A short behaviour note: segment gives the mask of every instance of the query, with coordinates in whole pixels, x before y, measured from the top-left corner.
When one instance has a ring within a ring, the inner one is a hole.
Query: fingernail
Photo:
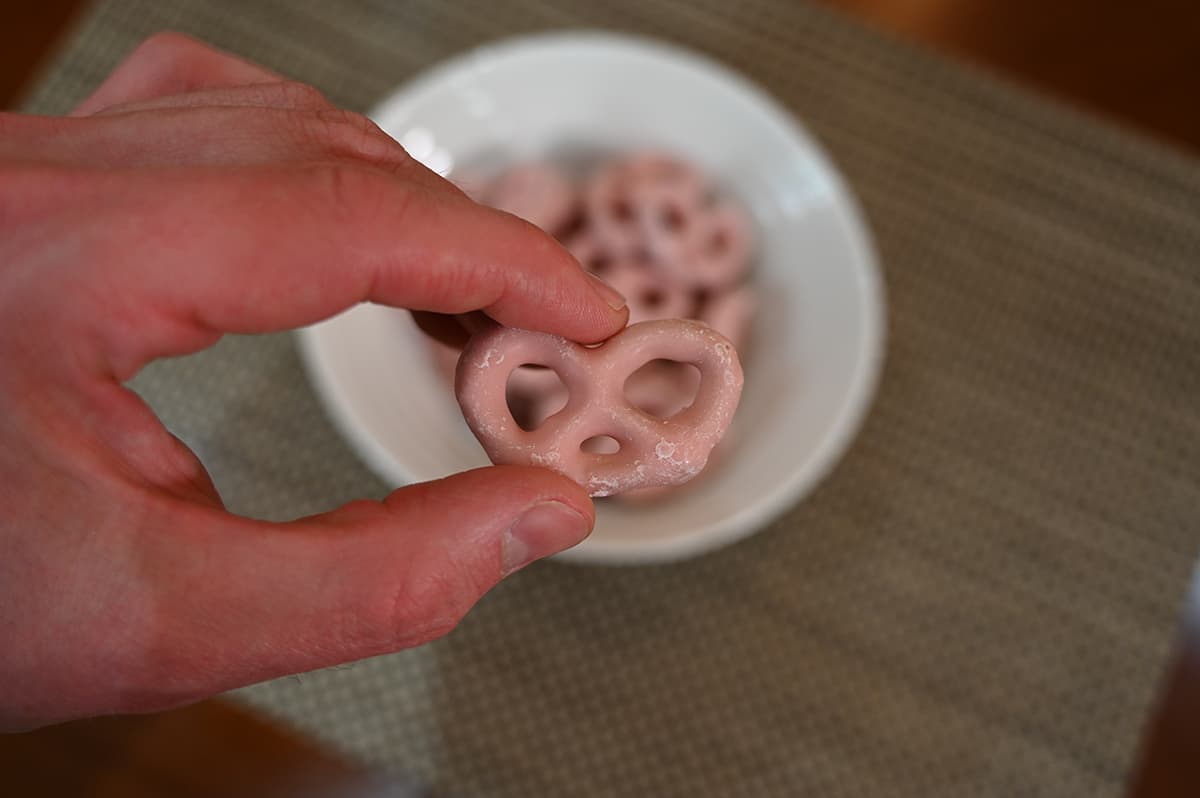
[[[569,506],[557,501],[546,501],[537,504],[526,510],[508,530],[503,543],[502,576],[507,576],[534,561],[559,552],[581,541],[589,533],[589,524],[585,517]]]
[[[604,301],[614,310],[620,310],[626,307],[627,303],[626,298],[614,288],[598,276],[589,272],[588,275],[594,281],[593,286]]]

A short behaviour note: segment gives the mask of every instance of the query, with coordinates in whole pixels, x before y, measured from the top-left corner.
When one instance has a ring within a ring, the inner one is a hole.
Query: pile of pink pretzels
[[[509,169],[476,194],[482,202],[518,215],[558,237],[580,262],[627,297],[631,326],[598,347],[587,347],[541,333],[492,326],[474,335],[457,361],[455,390],[465,418],[493,462],[546,466],[575,479],[594,496],[657,497],[699,474],[725,435],[740,398],[743,377],[737,351],[745,345],[758,299],[748,278],[754,249],[750,225],[740,208],[718,199],[703,173],[673,157],[651,152],[605,162],[577,187],[564,172],[546,163],[528,163]]]

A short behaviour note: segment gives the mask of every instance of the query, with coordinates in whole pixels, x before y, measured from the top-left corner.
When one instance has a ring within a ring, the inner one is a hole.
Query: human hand
[[[124,384],[154,358],[191,353],[212,345],[224,332],[261,333],[310,324],[364,300],[449,315],[481,310],[503,323],[556,333],[584,343],[603,340],[625,325],[621,299],[588,278],[566,251],[531,225],[478,205],[416,162],[366,118],[334,108],[317,91],[169,33],[144,43],[70,118],[0,114],[0,679],[0,728],[21,729],[86,715],[156,710],[187,703],[237,686],[414,646],[445,634],[503,575],[584,539],[595,517],[583,489],[549,470],[509,467],[480,469],[288,523],[259,522],[228,514],[201,463]]]

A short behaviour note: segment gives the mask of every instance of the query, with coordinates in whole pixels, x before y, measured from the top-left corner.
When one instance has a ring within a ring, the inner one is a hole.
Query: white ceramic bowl
[[[755,275],[765,299],[745,361],[747,381],[735,425],[737,449],[698,486],[660,504],[636,507],[603,501],[591,539],[560,557],[576,562],[635,563],[680,559],[722,546],[759,530],[803,497],[834,464],[852,438],[868,406],[881,364],[885,329],[881,281],[869,239],[852,198],[826,155],[783,108],[745,79],[709,59],[653,41],[606,34],[566,33],[516,39],[479,49],[432,69],[384,101],[371,116],[418,158],[443,174],[462,164],[656,148],[671,151],[699,165],[748,209],[760,233]],[[445,387],[431,367],[425,342],[406,312],[364,305],[300,333],[301,349],[312,380],[335,422],[371,468],[393,486],[436,478],[488,463]]]

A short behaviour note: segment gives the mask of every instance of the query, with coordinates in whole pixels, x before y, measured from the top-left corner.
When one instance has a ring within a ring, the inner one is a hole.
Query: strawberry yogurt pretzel
[[[729,457],[732,449],[736,444],[734,430],[730,430],[712,451],[705,472],[690,482],[678,485],[648,487],[628,491],[612,498],[622,503],[635,506],[642,506],[661,502],[691,491],[704,483],[705,479]]]
[[[738,351],[742,351],[748,339],[752,321],[759,309],[759,302],[757,293],[751,285],[745,284],[731,290],[708,298],[700,309],[697,318],[704,322],[730,340]]]
[[[616,256],[634,256],[643,245],[643,237],[639,220],[639,204],[644,202],[649,191],[669,192],[688,208],[703,205],[708,195],[708,185],[703,175],[693,167],[669,156],[653,153],[648,153],[617,161],[600,168],[585,188],[583,201],[587,218],[601,244]]]
[[[674,281],[709,290],[727,287],[739,281],[745,274],[752,253],[748,220],[733,205],[713,204],[708,183],[697,169],[667,156],[648,154],[622,160],[600,170],[584,191],[584,209],[596,243],[615,257],[648,257]]]
[[[727,429],[740,398],[743,376],[737,354],[730,342],[704,324],[678,319],[643,322],[629,327],[598,347],[585,347],[553,335],[497,326],[471,337],[458,364],[455,391],[466,421],[493,463],[534,465],[552,468],[579,482],[593,496],[604,496],[643,487],[680,484],[696,476]],[[627,377],[643,365],[657,358],[695,365],[700,374],[700,385],[690,406],[670,418],[657,418],[632,405],[623,394]],[[555,370],[570,394],[566,406],[533,431],[523,430],[515,421],[505,401],[505,388],[511,371],[527,363],[544,366]],[[584,450],[586,445],[599,435],[616,439],[620,451],[607,454]]]
[[[589,271],[603,277],[614,262],[614,257],[603,244],[595,232],[589,228],[585,228],[566,241],[564,245],[574,258]]]
[[[625,297],[629,310],[629,325],[648,320],[682,318],[690,315],[694,303],[691,294],[682,285],[666,279],[648,264],[627,258],[612,261],[605,270],[603,279]]]
[[[693,256],[698,235],[697,222],[701,222],[707,208],[704,194],[687,185],[679,183],[656,183],[646,182],[630,186],[627,191],[627,200],[633,214],[633,225],[646,253],[657,262],[672,264],[672,272],[680,270]]]
[[[634,255],[615,255],[608,250],[592,230],[586,229],[571,238],[565,245],[568,250],[587,270],[600,277],[625,297],[630,309],[630,324],[645,320],[690,317],[695,304],[688,286],[668,278],[645,258]]]
[[[575,212],[577,200],[576,191],[567,177],[559,170],[545,163],[531,162],[511,168],[492,181],[482,193],[481,202],[513,214],[553,234],[565,226]]]
[[[668,191],[657,188],[645,190],[643,199],[636,204],[637,221],[642,231],[647,251],[669,280],[705,290],[719,290],[738,283],[744,277],[750,263],[751,243],[749,224],[740,211],[729,205],[703,206],[671,205],[675,200]]]

